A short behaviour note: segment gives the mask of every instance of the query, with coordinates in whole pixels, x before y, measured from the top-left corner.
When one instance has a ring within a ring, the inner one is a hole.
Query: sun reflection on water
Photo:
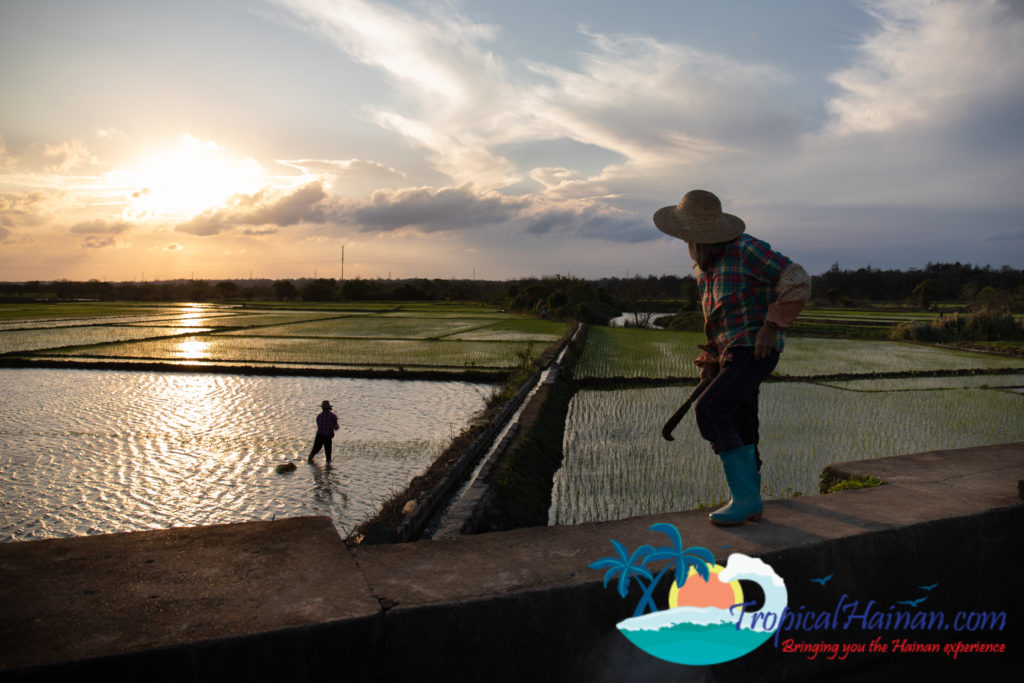
[[[173,351],[173,357],[185,360],[210,360],[211,357],[208,351],[210,345],[209,341],[200,339],[188,338],[177,342],[177,347]]]
[[[200,304],[189,304],[180,308],[180,317],[176,323],[182,327],[200,327],[208,316],[208,306]]]

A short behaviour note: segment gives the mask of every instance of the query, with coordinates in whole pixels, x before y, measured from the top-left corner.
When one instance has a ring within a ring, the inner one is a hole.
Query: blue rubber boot
[[[709,519],[712,524],[724,526],[741,524],[748,520],[755,521],[761,519],[763,512],[763,507],[760,495],[760,476],[757,470],[755,447],[752,443],[720,454],[731,496],[729,503],[709,515]]]

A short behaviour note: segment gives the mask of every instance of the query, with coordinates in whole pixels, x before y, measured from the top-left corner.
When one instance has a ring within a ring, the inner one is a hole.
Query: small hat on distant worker
[[[322,409],[328,410],[332,409],[332,405],[331,404],[328,400],[324,400],[321,404]]]
[[[742,219],[730,214],[724,213],[719,198],[709,191],[696,189],[686,193],[677,205],[664,207],[655,212],[653,219],[657,228],[666,234],[694,244],[711,244],[731,241],[745,232],[745,224]]]

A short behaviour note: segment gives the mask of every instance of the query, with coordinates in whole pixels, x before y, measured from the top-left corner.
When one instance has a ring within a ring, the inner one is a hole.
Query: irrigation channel
[[[555,361],[535,374],[522,390],[523,396],[517,397],[515,411],[498,430],[485,454],[481,458],[465,481],[426,527],[423,537],[438,539],[458,537],[471,528],[475,517],[483,512],[483,508],[487,503],[488,487],[486,483],[487,476],[507,450],[512,440],[520,428],[520,419],[527,405],[542,385],[556,381],[563,371],[563,362],[571,344],[576,340],[583,328],[577,324],[568,342],[561,348]]]

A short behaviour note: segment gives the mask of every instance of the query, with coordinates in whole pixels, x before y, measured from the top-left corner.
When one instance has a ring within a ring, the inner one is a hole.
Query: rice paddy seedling
[[[252,313],[239,315],[217,316],[212,316],[203,321],[206,326],[217,328],[222,327],[258,327],[318,320],[329,316],[322,313],[300,312],[279,312],[275,313]]]
[[[1024,374],[1002,374],[973,375],[942,377],[905,377],[889,379],[869,379],[838,381],[816,382],[819,384],[845,390],[866,392],[889,391],[938,390],[973,387],[982,388],[999,388],[1024,387]]]
[[[181,328],[169,327],[152,327],[112,326],[101,325],[97,326],[48,328],[44,329],[4,331],[0,336],[0,353],[18,353],[66,347],[142,339],[178,334],[182,332]]]
[[[438,302],[404,302],[394,305],[392,313],[397,314],[409,314],[431,318],[446,315],[455,315],[461,317],[478,317],[491,314],[503,317],[507,315],[496,308],[485,304],[461,302]]]
[[[775,372],[780,375],[797,376],[816,376],[848,373],[865,374],[884,372],[920,372],[961,369],[1024,368],[1024,360],[908,343],[796,337],[786,339],[786,346]]]
[[[116,317],[132,318],[136,316],[150,314],[161,314],[181,306],[174,306],[146,304],[72,302],[68,303],[27,303],[0,304],[0,320],[7,321],[30,320],[57,320],[91,318]]]
[[[417,340],[379,339],[372,343],[359,339],[252,337],[207,334],[66,350],[59,355],[113,358],[136,358],[217,362],[300,363],[365,366],[419,366],[469,368],[507,368],[518,364],[516,353],[524,344],[512,342],[424,341]]]
[[[595,326],[589,329],[586,346],[574,372],[578,378],[690,377],[696,377],[697,371],[693,361],[699,353],[698,345],[706,342],[703,333],[677,332],[630,328],[615,328]]]
[[[530,318],[512,318],[495,322],[467,331],[448,335],[445,339],[451,339],[473,341],[523,341],[554,342],[561,338],[569,329],[568,323],[546,320],[541,320]]]
[[[817,493],[821,469],[828,464],[939,449],[969,447],[1024,439],[1024,395],[1002,390],[966,387],[937,390],[854,392],[814,384],[781,382],[761,386],[761,443],[763,488],[767,496]],[[664,442],[659,435],[662,421],[678,407],[686,387],[579,391],[570,405],[565,434],[563,466],[555,476],[550,523],[578,523],[693,508],[729,498],[719,461],[701,436],[689,415],[675,431],[676,442]]]
[[[485,319],[406,317],[396,317],[351,315],[344,317],[286,325],[276,325],[257,329],[237,330],[224,334],[254,336],[321,337],[343,338],[347,337],[417,339],[427,339],[440,337],[486,325],[491,321]]]

